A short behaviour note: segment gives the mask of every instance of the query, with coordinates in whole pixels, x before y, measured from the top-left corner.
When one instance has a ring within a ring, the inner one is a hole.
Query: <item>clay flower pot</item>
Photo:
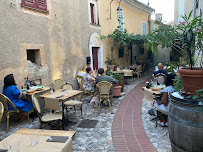
[[[113,97],[116,96],[120,96],[122,86],[114,86],[113,89],[113,94],[112,92]]]
[[[190,68],[181,68],[180,67],[179,72],[182,78],[184,88],[184,92],[187,94],[195,93],[195,90],[199,90],[199,89],[203,88],[203,69],[195,68],[193,68],[193,70],[188,69]]]

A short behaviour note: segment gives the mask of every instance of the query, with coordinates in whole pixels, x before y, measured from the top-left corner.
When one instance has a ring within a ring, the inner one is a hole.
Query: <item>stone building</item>
[[[51,84],[53,80],[61,78],[65,81],[73,80],[78,70],[82,65],[86,65],[87,60],[92,56],[94,50],[97,50],[102,59],[103,52],[102,43],[99,37],[101,33],[100,0],[1,0],[0,3],[0,50],[0,81],[8,74],[13,73],[17,82],[21,82],[27,77],[31,80],[47,85]],[[100,68],[104,64],[100,58],[97,63]],[[2,90],[2,80],[0,83],[0,87]],[[94,64],[92,60],[91,65]]]
[[[139,34],[147,34],[149,31],[149,24],[148,22],[150,18],[150,14],[154,11],[154,9],[136,0],[124,0],[120,1],[112,0],[106,0],[104,1],[100,1],[101,9],[101,29],[102,35],[107,36],[108,34],[112,34],[119,24],[117,19],[118,15],[117,9],[121,9],[122,9],[122,20],[121,22],[125,23],[120,27],[127,29],[128,33],[133,33],[134,35]],[[147,50],[145,46],[133,45],[132,48],[132,55],[129,55],[125,54],[124,49],[120,48],[117,46],[114,51],[114,56],[118,65],[127,65],[134,64],[139,61],[143,62],[144,61],[146,60],[147,56]],[[110,49],[113,44],[113,42],[106,38],[106,39],[102,40],[103,44],[104,56],[103,54],[104,64],[107,56],[111,54]],[[129,48],[128,52],[129,52],[131,48]],[[119,4],[120,4],[120,8],[119,8]]]

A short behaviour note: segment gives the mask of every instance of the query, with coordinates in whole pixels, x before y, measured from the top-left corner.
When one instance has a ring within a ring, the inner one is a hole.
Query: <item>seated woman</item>
[[[83,77],[84,79],[86,76],[86,66],[84,64],[78,73],[78,75]]]
[[[169,100],[169,95],[175,91],[174,87],[173,86],[173,79],[175,79],[175,74],[172,73],[168,75],[166,81],[165,85],[167,85],[165,86],[167,87],[162,90],[159,91],[163,93],[163,94],[160,105],[158,102],[159,101],[155,101],[153,106],[159,110],[163,112],[168,114],[169,110],[170,101]],[[167,122],[166,118],[164,121],[163,119],[160,121],[166,123]],[[160,124],[163,126],[162,124],[164,123]]]
[[[21,100],[22,94],[21,90],[21,86],[19,86],[19,89],[16,86],[15,80],[13,74],[11,74],[7,75],[4,79],[4,83],[3,94],[9,98],[13,103],[20,111],[25,111],[22,113],[21,112],[17,119],[24,120],[25,116],[25,114],[24,112],[28,112],[33,108],[33,105],[31,101],[23,100]],[[14,110],[12,106],[8,103],[8,109],[10,110]]]
[[[85,79],[84,77],[84,81],[83,88],[87,91],[92,91],[96,88],[94,88],[95,75],[93,71],[90,67],[87,67],[86,70],[87,73]]]

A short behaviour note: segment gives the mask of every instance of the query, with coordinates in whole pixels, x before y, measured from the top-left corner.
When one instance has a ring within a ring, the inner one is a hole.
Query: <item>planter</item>
[[[169,137],[171,142],[172,150],[174,152],[202,152],[203,150],[203,143],[202,145],[203,139],[203,112],[198,111],[203,107],[203,106],[202,106],[195,104],[195,100],[189,99],[185,97],[184,99],[177,98],[174,94],[177,94],[177,91],[170,96],[171,100],[170,108],[168,117],[168,121]]]
[[[118,96],[120,96],[122,86],[114,86],[113,89],[113,94],[112,92],[113,97]]]
[[[184,88],[184,92],[187,94],[188,92],[188,94],[193,93],[196,91],[194,90],[199,90],[199,89],[203,88],[203,69],[194,68],[194,70],[191,70],[187,68],[181,68],[180,67],[179,72],[182,78]]]

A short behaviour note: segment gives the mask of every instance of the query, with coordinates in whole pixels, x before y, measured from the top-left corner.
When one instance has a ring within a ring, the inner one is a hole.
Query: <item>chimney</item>
[[[162,14],[160,13],[156,13],[155,16],[155,21],[159,21],[159,23],[162,18]]]

